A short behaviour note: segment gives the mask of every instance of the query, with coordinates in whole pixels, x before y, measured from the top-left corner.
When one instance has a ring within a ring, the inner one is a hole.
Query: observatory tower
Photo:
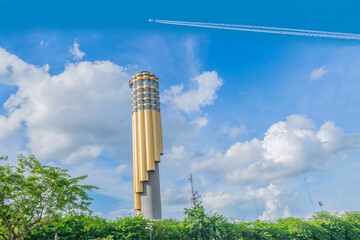
[[[163,146],[159,96],[158,79],[154,74],[147,72],[142,72],[133,76],[129,83],[129,85],[132,90],[132,128],[133,150],[133,168],[134,202],[134,208],[137,212],[137,216],[141,213],[148,219],[162,219],[161,206],[159,170],[160,155],[163,155]]]

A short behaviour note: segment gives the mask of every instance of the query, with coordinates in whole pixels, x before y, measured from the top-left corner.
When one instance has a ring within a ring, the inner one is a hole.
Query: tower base
[[[161,206],[160,189],[159,168],[159,162],[155,162],[155,171],[149,171],[149,181],[143,182],[144,190],[144,191],[141,195],[141,212],[146,219],[161,219],[162,217]]]

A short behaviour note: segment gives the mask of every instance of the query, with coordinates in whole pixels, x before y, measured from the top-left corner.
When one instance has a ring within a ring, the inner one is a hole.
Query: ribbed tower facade
[[[160,155],[163,155],[163,150],[162,131],[160,109],[159,86],[158,78],[152,73],[146,72],[142,72],[133,76],[129,83],[129,85],[132,90],[132,128],[133,150],[133,168],[134,202],[134,208],[138,214],[142,213],[146,219],[162,219],[161,206],[159,171]]]

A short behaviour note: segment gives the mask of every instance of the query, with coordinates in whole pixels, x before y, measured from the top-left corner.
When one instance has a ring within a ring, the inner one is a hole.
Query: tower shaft
[[[158,84],[158,79],[154,74],[147,72],[142,72],[137,74],[130,80],[129,85],[132,90],[132,128],[133,150],[133,172],[134,208],[138,214],[143,214],[145,218],[152,219],[161,219],[161,202],[160,191],[159,168],[160,157],[163,153],[162,128],[161,126],[160,103]]]

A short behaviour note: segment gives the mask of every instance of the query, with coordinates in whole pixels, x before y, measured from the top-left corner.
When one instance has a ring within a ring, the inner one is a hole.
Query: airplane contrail
[[[177,25],[186,26],[198,27],[209,28],[223,29],[239,31],[256,32],[267,33],[288,35],[301,36],[311,37],[330,38],[350,40],[360,40],[360,34],[348,33],[335,32],[323,31],[307,30],[301,29],[283,28],[271,27],[260,26],[242,25],[229,24],[211,23],[191,22],[179,21],[163,20],[153,19],[149,19],[150,22],[154,22],[156,23]]]

